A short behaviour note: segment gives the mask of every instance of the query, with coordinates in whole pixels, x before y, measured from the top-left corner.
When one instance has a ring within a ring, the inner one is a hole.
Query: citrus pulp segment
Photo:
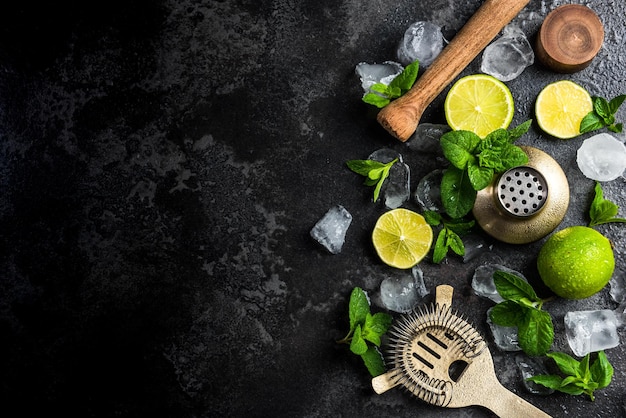
[[[582,120],[593,108],[592,100],[589,94],[583,87],[569,80],[560,80],[544,87],[537,97],[535,105],[535,114],[539,127],[548,134],[557,138],[564,139],[572,138],[580,134],[580,125]]]
[[[380,216],[376,223],[372,235],[373,244],[377,253],[383,262],[393,267],[404,269],[411,268],[422,260],[430,249],[433,237],[433,230],[421,214],[402,208],[398,208],[387,212]]]
[[[445,99],[444,108],[447,122],[453,130],[463,130],[472,131],[482,138],[499,128],[507,129],[512,120],[514,112],[514,102],[510,91],[506,85],[492,76],[481,74],[476,74],[463,77],[452,86]]]

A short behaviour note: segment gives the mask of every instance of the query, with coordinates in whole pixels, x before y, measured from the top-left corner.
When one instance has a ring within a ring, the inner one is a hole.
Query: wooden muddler
[[[381,110],[377,117],[379,123],[390,133],[401,141],[407,141],[414,132],[425,109],[453,80],[498,34],[527,4],[530,0],[486,0],[444,49],[406,94],[392,102]]]

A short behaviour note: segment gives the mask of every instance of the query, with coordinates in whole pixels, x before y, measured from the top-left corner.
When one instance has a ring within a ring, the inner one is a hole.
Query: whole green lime
[[[600,291],[611,279],[615,265],[614,254],[609,240],[596,230],[583,226],[572,226],[564,229],[552,235],[541,248],[537,261],[539,273],[544,283],[557,295],[569,299],[581,299],[586,298]]]

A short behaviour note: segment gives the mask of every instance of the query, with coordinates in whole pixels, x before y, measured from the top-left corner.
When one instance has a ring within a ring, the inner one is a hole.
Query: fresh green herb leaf
[[[458,255],[463,256],[465,253],[465,247],[462,241],[461,236],[469,232],[474,225],[475,221],[466,221],[462,219],[451,219],[433,211],[425,211],[423,215],[427,223],[432,226],[443,226],[438,234],[433,251],[433,262],[440,263],[446,256],[449,249]]]
[[[554,360],[564,376],[554,375],[537,375],[527,379],[529,380],[555,390],[572,395],[576,395],[587,394],[593,402],[595,398],[594,395],[595,390],[601,389],[609,385],[613,377],[614,369],[608,361],[604,352],[599,351],[595,360],[590,367],[590,353],[585,356],[579,361],[564,353],[547,353],[547,356]]]
[[[446,213],[453,218],[461,218],[469,213],[473,206],[476,198],[476,192],[485,188],[492,182],[495,175],[514,167],[528,163],[527,153],[512,143],[527,131],[531,121],[527,121],[512,130],[498,129],[492,132],[482,139],[472,132],[460,130],[447,132],[441,137],[440,142],[444,156],[451,164],[443,177],[441,187],[441,196]]]
[[[554,331],[552,319],[549,313],[531,307],[527,308],[523,321],[518,323],[518,341],[520,346],[525,353],[531,356],[539,356],[547,353],[552,345],[554,338]]]
[[[619,133],[622,131],[622,124],[615,121],[615,116],[619,108],[626,98],[626,95],[619,95],[608,101],[607,99],[600,97],[592,97],[593,106],[593,110],[586,115],[582,120],[579,129],[580,133],[585,133],[600,129],[605,127],[612,132]]]
[[[626,219],[624,218],[617,217],[619,207],[611,201],[604,199],[603,192],[600,182],[596,182],[595,189],[595,195],[590,207],[589,212],[590,221],[589,224],[590,227],[602,224],[610,223],[614,222],[619,223],[626,223]]]
[[[370,346],[364,354],[361,354],[361,357],[371,376],[375,377],[384,373],[385,373],[385,366],[383,358],[380,352],[374,346]]]
[[[515,302],[519,302],[523,299],[528,299],[533,302],[541,303],[541,299],[539,299],[531,285],[527,282],[514,274],[503,271],[496,271],[493,276],[496,289],[501,296],[506,300],[510,300]]]
[[[373,314],[370,311],[370,304],[366,294],[361,288],[355,287],[351,292],[349,304],[349,311],[350,329],[347,335],[342,339],[336,342],[350,345],[350,350],[355,354],[361,356],[370,373],[374,376],[384,373],[384,362],[380,353],[376,348],[381,345],[381,338],[387,331],[392,321],[392,317],[388,314],[381,312]]]
[[[473,188],[466,170],[462,170],[450,165],[445,171],[443,175],[440,190],[442,203],[446,213],[452,218],[462,218],[470,212],[476,199],[477,191]]]
[[[492,308],[490,315],[492,322],[504,326],[516,326],[518,331],[518,342],[524,352],[532,356],[538,356],[547,353],[553,343],[554,335],[554,327],[550,314],[541,310],[545,300],[539,298],[531,285],[517,275],[502,271],[496,271],[493,276],[496,289],[504,301]]]
[[[372,160],[350,160],[346,162],[347,166],[354,172],[366,177],[365,185],[370,186],[375,186],[374,193],[374,203],[378,200],[382,186],[389,174],[391,168],[398,160],[397,158],[387,164]]]
[[[383,83],[376,83],[369,87],[370,91],[362,97],[363,102],[373,105],[379,108],[383,108],[394,99],[400,97],[408,91],[415,82],[419,71],[419,65],[418,60],[407,66],[406,68],[387,85]]]
[[[354,332],[357,325],[365,322],[366,318],[370,311],[370,307],[369,302],[365,293],[360,287],[356,287],[352,290],[349,302],[349,310],[350,332]]]
[[[361,355],[367,351],[368,347],[366,342],[362,335],[362,329],[360,324],[356,326],[356,327],[350,343],[350,349],[354,354]]]

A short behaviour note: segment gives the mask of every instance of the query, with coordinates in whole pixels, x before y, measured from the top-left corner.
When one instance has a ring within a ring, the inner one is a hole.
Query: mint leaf
[[[380,352],[374,347],[369,347],[365,353],[361,354],[361,358],[363,359],[364,363],[372,377],[375,377],[384,373],[385,373],[385,367],[383,358]]]
[[[528,299],[533,302],[541,302],[531,285],[516,275],[502,271],[496,271],[493,276],[495,285],[498,292],[505,300],[520,301],[523,299]]]
[[[491,307],[490,316],[492,322],[498,325],[506,327],[513,327],[525,320],[525,308],[512,301],[504,301],[499,303],[492,308]]]
[[[472,132],[459,130],[461,131],[450,131],[441,136],[440,142],[444,155],[456,168],[463,169],[467,166],[468,161],[474,159],[474,151],[482,139]]]
[[[579,363],[577,360],[565,353],[557,352],[550,353],[546,353],[548,357],[553,359],[560,370],[566,375],[576,375],[578,369]]]
[[[619,207],[611,201],[604,199],[603,192],[600,182],[596,182],[595,189],[595,195],[590,207],[589,212],[590,221],[589,224],[590,227],[602,224],[610,223],[614,222],[619,223],[625,223],[626,219],[617,217]]]
[[[428,211],[428,210],[423,212],[423,215],[427,223],[432,226],[438,226],[442,221],[442,216],[438,212],[432,211]]]
[[[622,123],[615,123],[615,116],[619,108],[626,98],[626,95],[620,95],[608,101],[607,99],[600,97],[593,97],[593,110],[586,115],[582,120],[579,129],[580,133],[585,133],[605,127],[612,132],[620,133],[622,130]]]
[[[552,345],[554,337],[554,332],[552,320],[550,314],[541,310],[532,308],[527,308],[524,320],[518,323],[518,341],[520,346],[524,352],[531,356],[538,356],[546,354]]]
[[[511,168],[527,164],[528,162],[528,157],[526,153],[520,147],[513,145],[509,145],[502,151],[501,156],[501,162],[503,166],[503,171],[511,169]]]
[[[415,61],[407,66],[401,73],[390,82],[389,86],[397,88],[402,92],[398,97],[408,91],[412,87],[416,80],[418,75],[419,69],[419,62]]]
[[[375,186],[373,199],[375,203],[378,200],[381,188],[388,175],[391,168],[398,160],[397,158],[387,164],[372,160],[350,160],[346,162],[346,165],[354,172],[366,177],[364,184],[368,186]]]
[[[437,264],[443,260],[447,254],[448,249],[447,244],[447,229],[442,229],[438,234],[433,252],[433,262]]]
[[[581,122],[579,129],[580,133],[585,133],[600,129],[605,126],[602,119],[593,111],[584,116]]]
[[[609,363],[605,353],[601,350],[598,354],[597,358],[591,366],[590,369],[591,377],[598,385],[598,389],[606,387],[610,384],[614,373],[614,370],[611,364]]]
[[[371,342],[377,346],[380,346],[381,342],[381,336],[386,333],[391,323],[392,319],[390,315],[383,313],[378,313],[371,315],[368,311],[362,331],[362,335],[364,339]]]
[[[355,287],[351,293],[349,304],[349,310],[350,332],[354,332],[357,325],[365,322],[366,318],[370,311],[369,302],[365,293],[361,288]]]
[[[465,253],[465,248],[463,243],[460,237],[455,233],[449,229],[447,230],[446,245],[447,247],[453,250],[454,253],[462,257]]]
[[[600,351],[594,363],[589,367],[591,353],[584,356],[580,362],[565,353],[548,353],[547,356],[555,360],[557,365],[565,377],[554,375],[540,375],[534,376],[528,379],[534,382],[553,389],[569,394],[574,395],[587,394],[593,402],[594,398],[594,391],[606,387],[611,382],[613,374],[613,368],[608,361],[603,351]]]
[[[472,162],[467,164],[467,170],[470,182],[474,190],[478,191],[483,189],[487,187],[491,182],[493,178],[494,172],[494,168],[483,167]]]
[[[462,218],[470,212],[476,199],[477,192],[473,187],[466,172],[455,167],[450,167],[444,172],[442,180],[440,192],[443,206],[447,214],[452,218]]]
[[[531,125],[532,121],[533,120],[528,120],[514,128],[509,130],[510,142],[514,142],[515,141],[525,134],[529,129]]]
[[[350,349],[354,354],[361,355],[367,351],[368,347],[366,341],[363,339],[361,325],[357,325],[354,332],[350,345]]]

